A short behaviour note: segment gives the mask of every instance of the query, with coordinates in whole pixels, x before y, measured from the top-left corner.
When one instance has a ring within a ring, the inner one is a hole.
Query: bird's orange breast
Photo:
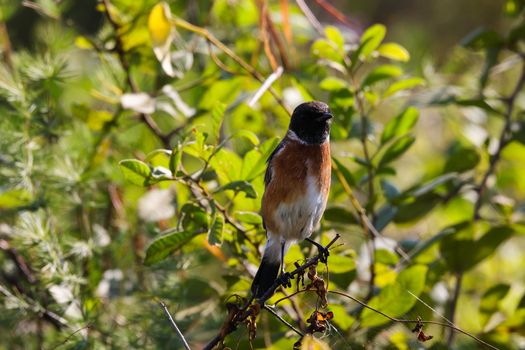
[[[279,227],[274,215],[277,209],[280,204],[290,204],[304,199],[308,190],[308,181],[313,181],[317,189],[321,195],[325,204],[330,187],[331,167],[330,149],[329,140],[319,145],[304,144],[296,140],[287,140],[285,145],[270,161],[271,173],[271,181],[267,184],[262,201],[262,214],[267,230],[278,233]]]

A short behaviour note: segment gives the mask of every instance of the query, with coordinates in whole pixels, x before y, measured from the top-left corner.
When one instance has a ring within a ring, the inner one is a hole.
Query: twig
[[[269,89],[274,82],[282,75],[283,71],[283,67],[279,66],[265,81],[250,100],[248,103],[249,106],[252,107],[254,106],[256,102],[257,102],[267,89]]]
[[[52,350],[56,349],[64,345],[75,335],[83,330],[88,329],[89,329],[93,326],[90,324],[88,324],[76,330],[69,335],[60,343],[56,345],[52,348],[50,349]]]
[[[205,28],[200,27],[192,24],[180,18],[175,18],[171,21],[177,26],[197,34],[203,37],[211,43],[222,51],[234,61],[238,64],[253,77],[260,82],[264,84],[264,77],[253,67],[236,54],[229,48]],[[275,91],[271,87],[268,90],[283,109],[289,114],[291,114],[291,111],[289,111],[281,97],[279,97]]]
[[[328,291],[328,293],[339,295],[350,299],[361,305],[361,306],[381,315],[386,318],[394,322],[408,324],[415,324],[419,323],[436,325],[448,328],[463,334],[473,339],[484,346],[491,349],[495,350],[499,350],[498,348],[482,340],[474,335],[467,332],[456,326],[445,323],[434,321],[411,320],[395,318],[390,316],[379,310],[372,307],[360,300],[348,294],[342,292],[336,291]]]
[[[296,3],[312,26],[321,36],[324,36],[324,29],[322,25],[317,19],[310,9],[304,1],[305,0],[296,0]]]
[[[210,350],[223,341],[227,335],[236,330],[239,325],[245,321],[248,317],[253,316],[255,311],[264,308],[268,310],[265,306],[265,302],[272,296],[277,288],[284,284],[284,281],[278,279],[274,283],[263,295],[252,304],[253,299],[249,300],[242,308],[233,313],[230,311],[228,318],[223,325],[220,332],[204,347],[204,350]],[[311,266],[318,264],[320,258],[320,254],[308,259],[303,265],[298,267],[293,271],[289,273],[290,278],[300,274],[304,274],[309,268]],[[341,237],[337,233],[336,236],[323,248],[328,249]]]
[[[525,58],[521,58],[523,63],[522,70],[519,80],[510,96],[506,100],[506,111],[504,115],[505,123],[499,138],[498,146],[495,152],[490,158],[489,166],[476,190],[477,198],[474,207],[474,220],[478,220],[480,216],[479,212],[482,204],[482,198],[487,184],[488,178],[495,172],[496,165],[500,158],[503,150],[511,140],[512,132],[511,128],[512,126],[512,115],[514,110],[516,98],[523,88],[525,83]]]
[[[159,303],[163,309],[164,312],[168,318],[171,324],[177,333],[183,344],[185,349],[187,350],[191,350],[191,349],[186,340],[184,336],[178,327],[176,323],[168,309],[165,303],[161,301],[159,301]]]
[[[303,337],[304,335],[302,332],[297,329],[287,321],[285,320],[279,315],[270,307],[268,305],[264,305],[263,308],[268,311],[281,321],[284,324],[293,331],[300,336]]]

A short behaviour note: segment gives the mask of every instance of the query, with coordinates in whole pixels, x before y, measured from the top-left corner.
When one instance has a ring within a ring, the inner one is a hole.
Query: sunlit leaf
[[[209,244],[214,245],[218,245],[219,247],[222,243],[224,227],[224,216],[220,213],[216,213],[216,214],[212,223],[210,229],[208,233],[208,240]]]
[[[235,192],[241,192],[245,193],[246,197],[251,198],[257,198],[257,194],[255,190],[251,184],[249,182],[245,181],[233,181],[223,186],[216,190],[216,192],[220,192],[228,190],[231,190]]]
[[[146,255],[144,260],[144,264],[148,266],[152,265],[161,261],[168,257],[171,254],[182,247],[198,234],[200,232],[194,232],[183,231],[179,232],[171,232],[163,235],[157,238],[150,244],[146,250]]]
[[[386,150],[378,164],[378,168],[384,167],[387,164],[395,160],[405,153],[412,145],[416,138],[410,135],[407,135],[400,138],[390,145]]]
[[[396,77],[400,76],[403,72],[401,68],[397,66],[391,65],[382,65],[373,69],[365,78],[362,84],[362,88],[363,87],[369,86],[379,81]]]
[[[127,159],[119,162],[119,165],[124,175],[125,179],[132,183],[140,186],[144,186],[148,185],[151,177],[151,170],[149,166],[143,162],[135,159]]]
[[[394,283],[383,288],[379,294],[371,299],[369,305],[392,317],[400,317],[407,313],[415,304],[417,300],[411,293],[418,296],[422,293],[425,286],[426,275],[428,268],[422,265],[415,265],[400,272]],[[361,322],[361,327],[376,327],[390,322],[390,320],[379,314],[369,309],[364,309],[362,313]]]
[[[31,202],[32,196],[30,192],[24,189],[12,189],[4,190],[0,187],[0,209],[8,209],[17,207],[27,205]]]
[[[377,50],[381,56],[397,61],[406,62],[410,60],[410,54],[405,48],[400,45],[396,43],[385,43],[381,45]]]
[[[364,33],[361,38],[360,45],[356,52],[357,58],[363,60],[369,57],[372,52],[378,48],[385,36],[386,32],[386,27],[381,24],[375,24],[367,29]]]
[[[415,87],[420,86],[425,84],[425,80],[421,78],[413,77],[414,78],[410,78],[399,80],[393,83],[388,87],[383,96],[385,97],[385,98],[393,95],[398,92],[414,88]]]
[[[392,119],[386,124],[381,137],[381,143],[385,143],[389,141],[394,138],[402,136],[411,130],[418,120],[419,116],[419,110],[414,107],[409,107]]]

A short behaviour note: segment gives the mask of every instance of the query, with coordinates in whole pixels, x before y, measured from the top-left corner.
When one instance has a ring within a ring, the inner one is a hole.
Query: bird
[[[284,257],[291,245],[303,240],[307,240],[319,248],[325,262],[328,252],[321,245],[309,238],[318,225],[326,207],[331,181],[330,128],[333,116],[328,105],[317,100],[300,104],[293,111],[287,132],[285,136],[268,158],[264,180],[265,188],[261,204],[261,213],[267,238],[261,262],[251,286],[252,297],[261,298],[272,286],[277,278],[286,277],[284,266]]]

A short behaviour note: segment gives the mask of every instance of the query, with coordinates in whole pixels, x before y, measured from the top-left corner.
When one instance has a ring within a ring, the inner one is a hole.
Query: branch
[[[474,207],[474,220],[478,220],[480,216],[479,212],[481,208],[483,195],[486,189],[488,179],[495,171],[496,165],[500,158],[503,150],[511,140],[512,134],[512,115],[514,110],[516,98],[523,88],[525,83],[525,58],[522,57],[522,61],[523,65],[521,75],[511,95],[505,100],[506,104],[506,111],[504,115],[505,123],[500,135],[497,149],[494,154],[490,157],[489,166],[476,190],[477,198]]]
[[[177,333],[183,344],[185,349],[187,350],[191,350],[184,336],[178,327],[172,316],[169,311],[165,303],[161,301],[159,301],[160,306],[162,307],[171,324]]]
[[[248,63],[238,56],[229,48],[205,28],[200,27],[192,24],[182,19],[178,18],[174,18],[173,23],[177,26],[197,34],[203,37],[208,41],[218,48],[222,51],[234,61],[238,64],[253,77],[261,83],[264,83],[265,79],[257,70]],[[279,97],[273,88],[269,88],[268,90],[283,109],[290,115],[291,113],[286,106],[284,102],[281,97]]]
[[[265,304],[265,303],[274,293],[277,288],[284,285],[285,281],[277,279],[271,287],[258,299],[254,301],[252,297],[242,308],[236,309],[234,305],[229,307],[229,313],[218,335],[213,338],[204,348],[204,350],[210,350],[220,343],[224,341],[225,337],[236,330],[239,325],[244,322],[250,317],[255,317],[262,307],[269,311]],[[305,274],[310,267],[318,264],[321,256],[317,253],[314,257],[307,259],[305,263],[297,267],[296,269],[289,273],[290,279],[296,276]],[[336,236],[323,248],[328,249],[341,237],[337,233]],[[298,334],[302,333],[296,329],[286,321],[279,317],[280,321],[284,323]]]
[[[361,305],[361,306],[381,315],[386,318],[394,322],[406,324],[416,324],[420,323],[425,324],[429,324],[441,326],[456,331],[465,335],[473,339],[480,344],[487,348],[495,350],[499,350],[498,348],[484,341],[470,333],[465,331],[458,327],[450,324],[434,321],[411,320],[395,318],[388,315],[381,311],[374,308],[370,306],[366,303],[348,294],[342,292],[336,291],[328,291],[328,293],[339,295],[350,299]]]

